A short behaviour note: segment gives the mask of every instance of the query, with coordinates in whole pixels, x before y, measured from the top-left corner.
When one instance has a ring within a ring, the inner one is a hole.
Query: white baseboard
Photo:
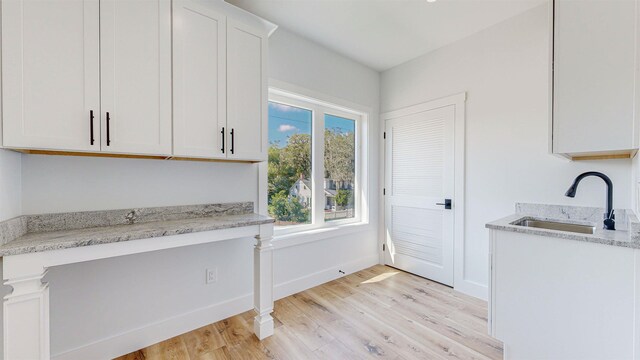
[[[90,359],[109,359],[126,354],[198,328],[244,312],[253,308],[253,297],[251,293],[233,299],[201,308],[147,325],[75,348],[52,356],[53,360]],[[378,256],[374,255],[369,257],[336,266],[292,280],[274,286],[274,296],[276,300],[322,284],[345,275],[337,271],[341,270],[348,274],[370,267],[378,263]]]
[[[325,283],[345,275],[338,272],[341,270],[347,274],[350,274],[378,264],[378,255],[372,255],[372,256],[336,266],[282,283],[278,284],[274,286],[274,299],[280,299],[288,296]]]
[[[243,296],[201,308],[122,333],[73,349],[51,356],[56,360],[79,359],[111,359],[140,349],[173,337],[249,310],[253,308],[253,297],[251,293]]]
[[[455,282],[454,286],[454,290],[458,291],[465,294],[487,301],[488,299],[488,286],[481,284],[468,280],[463,280],[461,281]]]

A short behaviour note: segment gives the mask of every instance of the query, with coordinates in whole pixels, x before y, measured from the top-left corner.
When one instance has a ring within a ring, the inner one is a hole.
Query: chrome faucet
[[[570,187],[565,194],[565,196],[573,198],[575,197],[578,185],[583,178],[590,176],[595,176],[600,178],[606,183],[607,187],[607,205],[606,212],[604,215],[604,229],[611,230],[615,230],[615,217],[613,207],[613,186],[612,182],[610,178],[604,174],[599,172],[590,171],[581,174],[575,179],[573,183]]]

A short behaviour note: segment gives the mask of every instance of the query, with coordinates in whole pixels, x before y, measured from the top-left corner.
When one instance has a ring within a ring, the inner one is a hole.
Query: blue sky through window
[[[341,133],[351,133],[355,132],[355,120],[347,119],[329,114],[325,114],[325,128],[332,129],[336,130]]]
[[[289,136],[298,133],[307,134],[311,134],[311,128],[312,112],[309,110],[273,102],[269,102],[268,136],[270,144],[276,144],[280,147],[286,146]]]
[[[269,143],[276,143],[281,147],[286,146],[289,136],[297,133],[310,134],[311,130],[312,112],[309,110],[282,104],[273,102],[269,102],[269,122],[268,126],[269,136]],[[336,130],[343,133],[350,132],[355,132],[355,121],[328,114],[325,117],[325,127]]]

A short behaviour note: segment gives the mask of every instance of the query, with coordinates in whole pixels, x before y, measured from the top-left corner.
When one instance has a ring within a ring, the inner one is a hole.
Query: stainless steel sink
[[[595,234],[596,227],[592,225],[588,225],[574,224],[559,222],[542,220],[530,219],[523,219],[513,223],[513,225],[553,230],[569,232],[587,234]]]

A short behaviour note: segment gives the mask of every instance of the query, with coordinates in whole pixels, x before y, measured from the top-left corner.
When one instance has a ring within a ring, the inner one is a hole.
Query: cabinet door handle
[[[110,138],[110,113],[108,112],[106,112],[106,133],[107,141],[106,145],[109,146],[110,146],[111,139]]]
[[[93,145],[95,140],[94,137],[94,111],[92,110],[90,110],[90,144]]]
[[[225,151],[225,129],[223,126],[221,131],[222,137],[222,144],[221,151],[224,155]]]
[[[234,129],[232,128],[230,133],[231,135],[231,144],[230,153],[233,154],[234,154]]]

